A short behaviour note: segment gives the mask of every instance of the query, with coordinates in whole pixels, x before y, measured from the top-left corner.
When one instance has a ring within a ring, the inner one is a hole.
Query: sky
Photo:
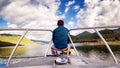
[[[0,28],[33,28],[48,29],[52,29],[52,30],[56,28],[57,26],[57,20],[61,19],[64,20],[65,24],[65,27],[69,29],[83,27],[88,27],[103,26],[107,26],[120,25],[120,0],[0,0]]]

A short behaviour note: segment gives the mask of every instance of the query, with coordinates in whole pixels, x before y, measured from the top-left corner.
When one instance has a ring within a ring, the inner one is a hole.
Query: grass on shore
[[[21,36],[1,36],[0,34],[0,47],[7,46],[14,46],[18,41],[20,37]],[[23,39],[20,44],[21,45],[30,45],[39,44],[35,42],[34,42],[27,38],[23,38]]]

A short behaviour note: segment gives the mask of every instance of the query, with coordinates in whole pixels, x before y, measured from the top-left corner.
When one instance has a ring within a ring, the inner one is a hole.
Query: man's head
[[[63,26],[64,25],[64,21],[62,20],[58,20],[57,25],[59,26]]]

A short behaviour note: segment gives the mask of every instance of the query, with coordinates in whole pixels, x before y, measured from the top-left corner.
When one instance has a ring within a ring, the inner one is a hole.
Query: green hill
[[[14,46],[18,41],[21,36],[19,35],[5,34],[0,34],[0,47],[7,46]],[[31,45],[36,44],[38,43],[34,42],[29,39],[24,37],[20,44],[21,45]]]
[[[91,33],[87,31],[84,31],[86,32],[81,33],[76,36],[72,36],[73,41],[76,42],[81,42],[79,43],[84,42],[100,42],[101,40],[99,36],[98,36],[96,32],[92,33]],[[120,41],[120,28],[116,29],[113,30],[111,29],[106,29],[98,31],[102,34],[102,36],[108,41]]]

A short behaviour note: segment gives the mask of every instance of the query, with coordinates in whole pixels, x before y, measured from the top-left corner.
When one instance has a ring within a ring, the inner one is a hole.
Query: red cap
[[[58,20],[57,24],[58,26],[63,25],[64,25],[64,24],[63,20]]]

